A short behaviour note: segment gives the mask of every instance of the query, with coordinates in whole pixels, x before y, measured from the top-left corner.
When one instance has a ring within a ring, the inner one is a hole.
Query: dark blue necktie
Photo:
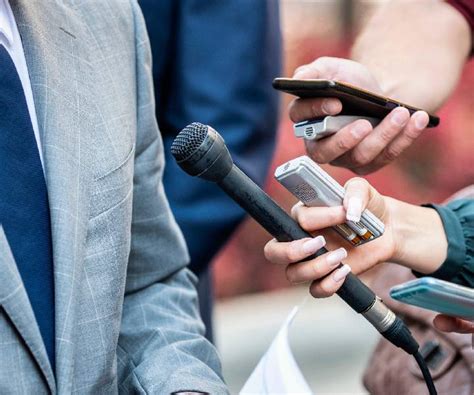
[[[22,85],[15,66],[9,54],[4,47],[0,45],[0,222],[3,227],[32,307],[54,372],[54,294],[51,231],[48,195],[38,149]]]

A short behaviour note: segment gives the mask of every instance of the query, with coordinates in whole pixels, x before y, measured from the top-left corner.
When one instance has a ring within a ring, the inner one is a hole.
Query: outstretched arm
[[[393,1],[377,10],[357,39],[352,51],[352,58],[368,68],[378,82],[384,94],[432,112],[436,111],[449,96],[457,84],[462,69],[471,49],[471,33],[467,21],[458,11],[444,1],[436,0],[426,0],[422,1]]]
[[[293,208],[293,215],[304,229],[316,235],[315,239],[305,239],[289,242],[279,242],[272,240],[266,245],[265,254],[270,261],[287,266],[287,278],[294,283],[312,281],[311,292],[316,297],[330,296],[339,289],[349,268],[356,273],[361,273],[382,262],[394,262],[405,266],[415,271],[419,275],[428,275],[470,287],[474,287],[474,201],[467,199],[454,200],[445,206],[431,205],[427,207],[416,206],[381,195],[362,178],[354,178],[347,183],[344,205],[339,207],[306,207],[299,203]],[[355,247],[346,242],[329,227],[345,222],[349,219],[356,220],[366,207],[383,221],[385,228],[384,235],[363,245]],[[314,259],[306,260],[326,243],[330,251]],[[327,275],[335,270],[340,261],[346,263],[345,268],[338,269],[331,275]]]
[[[449,96],[458,81],[460,73],[472,46],[470,28],[462,15],[450,5],[442,1],[426,0],[422,1],[394,1],[379,7],[357,39],[352,52],[353,60],[323,57],[297,69],[293,78],[309,79],[316,78],[344,81],[379,94],[392,97],[430,112],[436,111]],[[411,115],[405,108],[395,108],[375,129],[365,120],[357,121],[347,126],[334,135],[320,141],[307,143],[308,154],[319,163],[328,163],[348,168],[359,174],[366,174],[377,170],[395,159],[418,138],[428,124],[428,116],[423,110]],[[290,106],[290,117],[294,122],[325,115],[337,115],[342,109],[341,101],[333,98],[320,99],[296,99]]]

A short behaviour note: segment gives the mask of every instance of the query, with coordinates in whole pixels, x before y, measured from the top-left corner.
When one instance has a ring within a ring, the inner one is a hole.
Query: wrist
[[[447,257],[448,244],[442,221],[435,209],[410,204],[393,199],[387,198],[390,202],[391,221],[394,243],[394,253],[391,260],[418,272],[425,274],[433,273],[440,267]]]

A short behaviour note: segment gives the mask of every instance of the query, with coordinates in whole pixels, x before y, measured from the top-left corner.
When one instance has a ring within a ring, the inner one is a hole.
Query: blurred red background
[[[441,125],[435,129],[429,129],[394,163],[377,172],[366,177],[381,193],[416,204],[441,201],[464,186],[474,183],[474,161],[473,157],[474,139],[474,61],[470,61],[465,67],[461,81],[453,94],[438,113],[441,118]],[[375,2],[282,0],[281,5],[281,19],[284,44],[284,76],[291,76],[295,68],[322,56],[347,57],[354,34],[373,10]],[[252,220],[247,219],[239,227],[230,241],[214,260],[214,279],[217,298],[222,298],[244,293],[263,291],[288,286],[283,269],[267,263],[263,255],[263,246],[271,237]],[[273,172],[277,166],[304,153],[303,143],[293,137],[292,124],[288,118],[286,108],[292,97],[285,95],[282,99],[277,146],[266,187],[267,192],[287,210],[297,201],[273,179]],[[326,170],[342,184],[354,175],[348,171],[337,167],[325,166]]]

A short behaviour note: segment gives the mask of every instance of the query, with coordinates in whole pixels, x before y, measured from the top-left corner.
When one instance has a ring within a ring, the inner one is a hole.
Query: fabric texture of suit
[[[168,393],[179,390],[198,390],[226,394],[215,349],[203,337],[203,325],[198,317],[194,276],[185,268],[188,258],[184,241],[168,207],[162,183],[164,161],[163,148],[155,119],[149,44],[140,10],[134,0],[41,1],[12,0],[11,4],[22,39],[30,76],[43,149],[46,181],[49,195],[53,248],[56,315],[56,370],[53,374],[33,313],[3,230],[0,230],[0,393],[30,394],[53,393]]]

